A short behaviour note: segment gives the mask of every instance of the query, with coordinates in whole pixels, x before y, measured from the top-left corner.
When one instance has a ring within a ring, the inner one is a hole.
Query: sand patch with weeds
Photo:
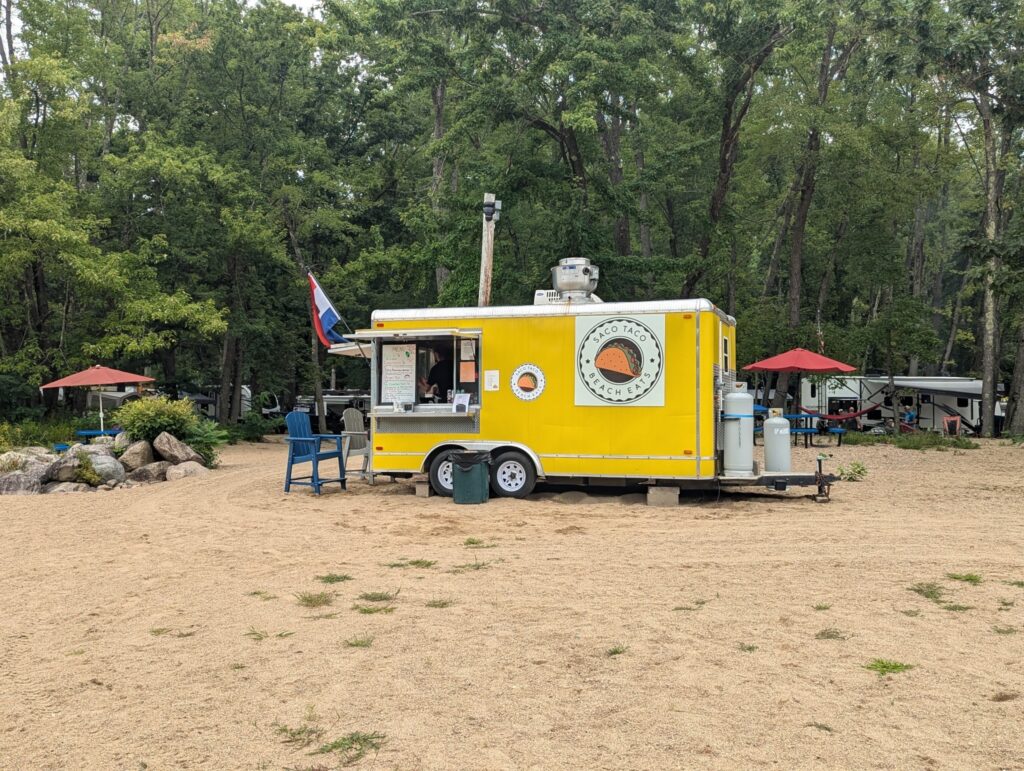
[[[411,484],[352,484],[350,493],[281,492],[285,447],[278,443],[228,447],[221,468],[208,477],[103,494],[0,499],[0,768],[300,768],[339,761],[283,741],[282,725],[307,737],[304,720],[314,715],[321,743],[383,734],[381,748],[367,751],[357,766],[410,769],[771,767],[897,767],[1012,768],[1024,766],[1021,701],[1024,690],[1024,590],[1005,582],[1024,579],[1024,450],[986,441],[980,450],[954,453],[865,446],[834,449],[833,466],[858,460],[869,468],[865,482],[837,484],[831,504],[815,505],[795,490],[780,496],[755,490],[694,500],[674,509],[648,508],[631,496],[550,491],[526,501],[498,500],[480,507],[413,497]],[[907,588],[923,581],[942,585],[945,601],[972,608],[955,613]],[[386,612],[361,613],[360,593],[397,591]],[[302,608],[296,594],[331,591],[330,607]],[[883,677],[864,666],[878,658],[914,666]],[[409,559],[437,560],[429,569],[401,571],[387,565]],[[810,469],[815,451],[799,449],[794,467]],[[979,586],[948,579],[948,573],[979,573]],[[325,586],[316,576],[348,574],[353,579]],[[491,548],[466,549],[467,537]],[[369,648],[345,643],[372,638]]]

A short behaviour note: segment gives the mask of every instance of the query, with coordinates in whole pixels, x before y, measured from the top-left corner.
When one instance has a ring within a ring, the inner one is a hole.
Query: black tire
[[[491,489],[496,496],[501,497],[524,498],[531,494],[536,484],[536,471],[532,462],[525,454],[517,451],[509,451],[499,454],[492,462],[490,475],[491,481]]]
[[[429,472],[429,481],[435,493],[440,496],[453,497],[453,471],[449,451],[442,451],[435,456],[430,465]]]

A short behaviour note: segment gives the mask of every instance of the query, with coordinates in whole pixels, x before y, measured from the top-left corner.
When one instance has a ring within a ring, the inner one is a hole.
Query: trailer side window
[[[722,366],[724,372],[730,371],[730,362],[729,341],[728,337],[723,337],[722,340],[723,362]]]
[[[469,404],[479,404],[480,339],[447,335],[438,335],[421,339],[383,342],[378,366],[379,385],[375,397],[375,404],[441,404],[452,403],[456,394],[470,394]]]
[[[957,397],[957,407],[964,408],[969,406],[969,399],[962,397]]]

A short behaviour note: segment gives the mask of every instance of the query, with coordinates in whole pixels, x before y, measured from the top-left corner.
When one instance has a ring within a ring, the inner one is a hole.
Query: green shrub
[[[104,479],[95,471],[90,454],[80,450],[76,454],[79,462],[79,466],[75,471],[74,481],[92,486],[96,487],[104,483]]]
[[[72,421],[57,419],[58,420],[39,421],[27,420],[14,424],[0,421],[0,452],[5,452],[18,447],[33,446],[40,446],[49,447],[56,443],[65,443],[71,441],[74,437],[74,432],[76,427]]]
[[[231,432],[233,439],[251,442],[260,442],[266,434],[273,433],[283,425],[283,418],[264,418],[258,410],[254,409],[249,411]]]
[[[217,464],[218,456],[216,448],[228,441],[228,432],[213,421],[200,418],[184,435],[178,437],[203,457],[205,466],[213,467]]]
[[[840,466],[838,469],[838,474],[841,480],[846,481],[860,481],[864,479],[868,473],[865,465],[858,461],[853,461],[847,466]]]
[[[964,449],[975,449],[981,446],[965,437],[945,437],[940,434],[931,432],[915,432],[917,433],[904,434],[894,437],[893,444],[902,449],[913,449],[918,450],[951,448]]]
[[[179,439],[188,442],[186,438],[200,421],[193,411],[192,403],[186,400],[173,401],[166,397],[153,397],[140,399],[126,403],[116,411],[112,417],[112,423],[121,426],[135,441],[144,440],[151,442],[161,433],[167,432]]]
[[[860,446],[861,445],[875,445],[881,443],[886,443],[886,440],[890,438],[886,435],[882,435],[855,431],[849,431],[843,438],[843,443],[846,445]]]

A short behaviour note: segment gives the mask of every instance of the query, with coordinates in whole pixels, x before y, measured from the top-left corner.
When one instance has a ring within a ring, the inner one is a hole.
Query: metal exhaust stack
[[[603,302],[594,292],[598,283],[600,272],[598,267],[591,264],[588,258],[566,258],[559,261],[559,264],[551,269],[553,290],[536,290],[534,300],[534,305],[543,305],[561,302],[580,303]]]

